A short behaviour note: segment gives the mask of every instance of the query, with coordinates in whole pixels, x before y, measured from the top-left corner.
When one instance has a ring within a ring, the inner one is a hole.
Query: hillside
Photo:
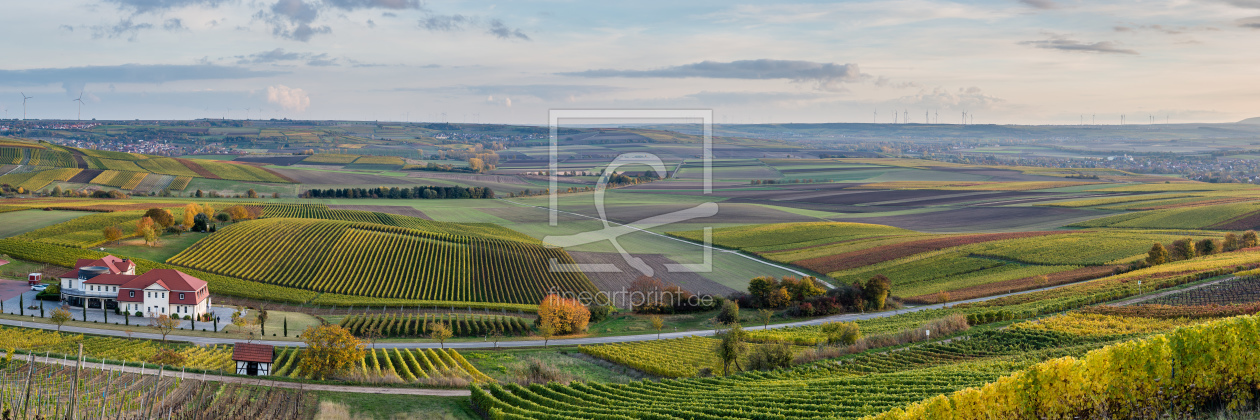
[[[572,264],[572,259],[562,250],[525,242],[455,234],[442,228],[424,230],[350,221],[285,218],[268,218],[231,225],[169,259],[168,263],[238,278],[307,290],[377,298],[527,304],[535,304],[548,292],[594,292],[594,285],[581,273],[553,273],[548,268],[549,260]]]

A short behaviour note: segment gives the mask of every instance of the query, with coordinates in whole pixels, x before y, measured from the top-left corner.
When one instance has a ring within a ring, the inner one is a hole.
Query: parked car
[[[38,284],[40,285],[35,285],[31,286],[31,290],[34,291],[41,291],[41,292],[47,289],[48,285],[42,284]]]

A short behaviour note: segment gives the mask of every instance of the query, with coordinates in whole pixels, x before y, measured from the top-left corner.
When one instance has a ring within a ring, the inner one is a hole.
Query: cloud
[[[1238,7],[1245,8],[1260,9],[1260,0],[1220,0],[1225,3],[1233,5]]]
[[[620,87],[603,85],[555,84],[535,84],[533,85],[481,85],[428,88],[396,88],[395,91],[412,92],[432,92],[462,95],[467,94],[479,96],[487,96],[489,102],[494,102],[494,97],[501,96],[531,97],[550,102],[561,101],[572,101],[582,97],[626,90]],[[425,66],[421,68],[435,68],[438,66]]]
[[[779,105],[804,104],[826,99],[833,96],[824,94],[807,92],[717,92],[704,91],[683,96],[705,104],[720,105],[743,105],[758,104],[763,105],[771,103]]]
[[[557,73],[561,75],[584,77],[676,78],[760,79],[787,79],[796,82],[813,82],[820,89],[838,89],[839,83],[860,81],[868,76],[861,74],[858,64],[843,64],[788,60],[759,59],[728,62],[707,61],[651,70],[630,70],[600,69],[577,72]]]
[[[221,4],[228,2],[230,0],[103,0],[107,3],[117,4],[120,9],[132,11],[136,15],[147,13],[154,13],[194,6],[199,6],[216,7]]]
[[[960,88],[954,91],[938,87],[930,91],[923,90],[916,94],[899,98],[895,103],[900,106],[909,106],[937,110],[942,109],[965,110],[985,110],[998,108],[1006,105],[1006,100],[985,94],[979,87]]]
[[[361,9],[372,9],[376,8],[397,10],[410,9],[420,9],[422,5],[416,0],[324,0],[324,3],[330,6],[344,10],[351,11]]]
[[[1117,26],[1113,28],[1116,32],[1130,32],[1145,31],[1156,32],[1171,35],[1177,35],[1186,33],[1195,30],[1211,30],[1211,28],[1192,28],[1184,26],[1179,26],[1173,27],[1155,24],[1157,25],[1143,25]]]
[[[529,41],[530,37],[523,33],[519,28],[515,29],[507,27],[503,22],[498,19],[495,19],[490,22],[490,26],[487,32],[501,39],[510,39],[514,38]]]
[[[1070,39],[1060,36],[1053,36],[1049,39],[1032,41],[1025,41],[1018,43],[1021,45],[1029,45],[1037,48],[1061,50],[1066,51],[1108,54],[1116,54],[1139,55],[1137,51],[1130,49],[1121,48],[1118,43],[1110,41],[1103,41],[1091,43]]]
[[[153,25],[148,23],[133,23],[132,19],[128,18],[120,21],[116,24],[112,25],[97,25],[91,27],[93,39],[110,38],[118,38],[127,35],[128,41],[136,41],[139,31],[153,28]]]
[[[461,31],[475,27],[483,27],[487,33],[501,39],[516,39],[528,41],[533,40],[519,28],[512,28],[499,19],[490,19],[483,24],[480,17],[458,14],[443,15],[430,12],[418,22],[420,27],[430,31],[441,32],[452,32]]]
[[[1237,20],[1236,22],[1240,27],[1252,29],[1260,29],[1260,15],[1255,17],[1245,18]]]
[[[472,18],[458,14],[452,15],[432,15],[420,20],[420,26],[431,31],[451,31],[462,30],[465,24],[471,23]]]
[[[327,53],[316,54],[310,53],[289,52],[282,48],[276,48],[276,49],[243,56],[236,56],[237,64],[277,64],[286,62],[301,61],[306,61],[306,65],[317,66],[333,66],[338,65],[338,59],[329,57]]]
[[[267,102],[279,105],[286,110],[298,112],[303,112],[309,107],[310,103],[309,95],[305,91],[301,89],[290,88],[284,85],[276,85],[267,87]]]
[[[115,66],[93,66],[62,68],[47,68],[16,70],[0,70],[0,85],[44,85],[58,83],[144,83],[158,84],[178,81],[197,80],[245,79],[278,75],[284,73],[275,71],[258,71],[237,67],[213,65],[153,65],[127,64]]]
[[[163,29],[169,31],[174,31],[185,30],[187,29],[183,24],[181,19],[176,18],[172,18],[166,20],[163,25]]]
[[[1023,4],[1033,8],[1045,10],[1054,9],[1058,8],[1060,6],[1053,0],[1019,0],[1019,2]]]

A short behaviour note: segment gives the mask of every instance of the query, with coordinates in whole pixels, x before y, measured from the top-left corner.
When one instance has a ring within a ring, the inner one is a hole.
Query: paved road
[[[770,325],[769,329],[816,325],[829,322],[862,320],[893,316],[899,314],[942,308],[942,304],[935,304],[905,308],[901,310],[854,314],[845,314],[788,323]],[[550,340],[548,345],[585,345],[657,340],[657,333],[634,335],[594,337]],[[173,334],[166,336],[170,340],[188,342],[200,345],[227,344],[243,341],[239,336],[225,334],[225,338],[183,336]],[[410,349],[439,348],[440,344],[429,342],[377,342],[375,348],[405,348]],[[67,326],[60,329],[64,332],[126,337],[126,333],[122,331],[97,329],[85,327]],[[1077,283],[1072,283],[1045,288],[959,301],[950,304],[971,303],[1065,287]],[[37,322],[0,319],[0,325],[5,325],[56,330],[56,325]],[[465,341],[446,343],[444,347],[460,349],[491,348],[496,345],[492,342]],[[695,331],[661,333],[659,339],[679,338],[693,336],[711,336],[716,333],[712,330],[698,330]],[[544,340],[523,340],[498,342],[498,347],[539,347],[544,345]],[[279,346],[305,346],[303,342],[262,340],[255,343]],[[158,333],[134,332],[131,337],[155,340],[162,339]],[[748,326],[747,330],[763,330],[763,326]]]
[[[462,389],[439,389],[376,387],[300,383],[266,380],[261,378],[249,378],[243,377],[185,373],[180,371],[172,370],[163,370],[162,377],[178,377],[208,381],[291,389],[298,389],[310,391],[327,391],[357,393],[401,395],[417,395],[455,397],[470,396],[470,391]],[[157,373],[154,367],[144,368],[136,366],[123,366],[95,363],[85,363],[84,368],[109,370],[152,375]],[[35,361],[39,363],[75,366],[76,360],[69,360],[36,356]],[[30,360],[28,355],[14,355],[17,359]],[[5,353],[0,351],[0,357],[4,357]]]

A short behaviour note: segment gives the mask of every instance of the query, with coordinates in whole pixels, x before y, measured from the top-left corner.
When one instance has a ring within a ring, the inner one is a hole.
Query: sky
[[[1116,124],[1124,114],[1128,123],[1232,122],[1260,115],[1260,0],[1089,1],[1079,0],[905,0],[806,2],[659,1],[610,2],[549,0],[496,2],[392,0],[63,0],[8,2],[0,19],[0,107],[7,118],[25,117],[44,119],[122,119],[269,118],[545,124],[550,109],[712,109],[717,123],[864,122],[960,123],[965,111],[976,124]]]

